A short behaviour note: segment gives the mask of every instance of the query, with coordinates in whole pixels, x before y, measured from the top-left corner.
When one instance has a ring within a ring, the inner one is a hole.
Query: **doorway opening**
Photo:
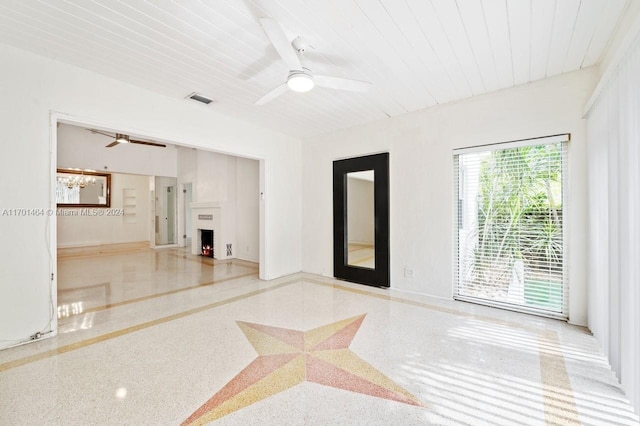
[[[89,209],[96,214],[82,215],[79,208],[64,206],[74,214],[53,217],[51,231],[52,251],[55,255],[52,271],[55,277],[53,291],[61,325],[68,331],[91,327],[93,311],[130,303],[134,300],[170,295],[196,286],[211,285],[219,280],[251,275],[262,276],[260,260],[264,256],[263,203],[259,195],[263,182],[264,162],[179,145],[156,139],[160,143],[115,145],[107,137],[91,129],[110,130],[87,123],[54,117],[52,123],[52,143],[54,147],[54,173],[56,168],[75,168],[94,170],[110,176],[111,205]],[[192,239],[196,239],[193,204],[215,204],[224,218],[211,241],[212,250],[205,256],[192,252]],[[214,250],[219,239],[224,248],[229,243],[234,247],[233,257],[225,250]],[[136,140],[148,139],[135,134]]]
[[[177,244],[176,235],[177,201],[176,192],[177,182],[177,178],[155,176],[155,214],[154,218],[155,222],[155,243],[157,246]]]

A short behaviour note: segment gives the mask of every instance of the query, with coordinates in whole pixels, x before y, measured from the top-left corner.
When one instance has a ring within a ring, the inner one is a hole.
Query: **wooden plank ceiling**
[[[311,136],[549,77],[598,64],[630,0],[183,0],[5,0],[0,3],[0,42],[64,61],[178,99],[196,91],[216,99],[208,108],[298,137]],[[259,24],[258,17],[270,16],[277,19],[290,40],[301,34],[314,46],[305,55],[314,73],[369,81],[374,84],[367,94],[317,88],[305,94],[288,92],[264,106],[254,106],[257,99],[286,80],[288,71]]]

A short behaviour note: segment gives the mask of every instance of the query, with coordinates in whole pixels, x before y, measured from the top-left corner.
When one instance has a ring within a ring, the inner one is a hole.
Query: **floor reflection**
[[[148,248],[141,248],[134,251],[126,250],[99,250],[87,248],[87,250],[69,254],[62,251],[58,261],[58,318],[65,318],[83,313],[166,295],[204,285],[211,285],[233,278],[258,274],[258,264],[238,260],[218,261],[205,257],[193,255],[185,248],[167,248],[156,250]]]

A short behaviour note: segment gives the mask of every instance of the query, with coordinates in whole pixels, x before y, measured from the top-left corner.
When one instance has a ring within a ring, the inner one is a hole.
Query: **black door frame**
[[[334,232],[334,276],[337,278],[368,285],[380,287],[390,287],[389,204],[389,153],[378,154],[333,161],[333,210]],[[374,185],[375,245],[375,269],[365,268],[347,264],[348,247],[347,236],[347,174],[351,172],[374,170]]]

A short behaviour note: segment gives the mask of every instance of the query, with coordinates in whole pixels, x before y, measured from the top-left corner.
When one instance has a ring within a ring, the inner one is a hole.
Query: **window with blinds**
[[[566,255],[564,202],[565,192],[567,134],[464,149],[454,150],[455,184],[457,205],[455,219],[456,225],[455,299],[462,300],[566,319],[567,305],[567,280],[565,266]]]

